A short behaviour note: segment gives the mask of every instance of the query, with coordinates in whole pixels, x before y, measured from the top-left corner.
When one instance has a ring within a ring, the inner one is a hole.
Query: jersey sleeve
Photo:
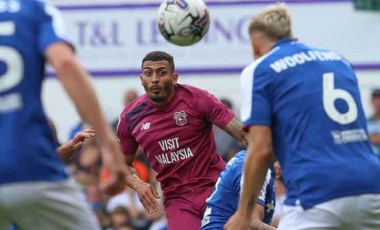
[[[213,95],[207,92],[208,91],[201,90],[199,94],[198,95],[198,99],[196,102],[195,106],[199,108],[200,112],[211,122],[220,128],[223,129],[232,119],[235,116],[233,111],[231,110],[226,106],[218,99]]]
[[[125,119],[123,119],[123,114],[122,114],[119,119],[117,130],[116,134],[123,153],[128,156],[134,155],[136,153],[138,146],[138,144],[133,136],[128,129],[128,127],[127,123]]]
[[[241,119],[243,123],[244,129],[251,125],[264,125],[271,126],[271,92],[272,78],[269,74],[264,71],[257,71],[257,64],[254,63],[244,69],[241,74],[241,84],[242,100]]]
[[[73,48],[73,46],[68,37],[65,30],[64,20],[61,14],[57,8],[51,4],[44,1],[36,1],[37,3],[38,9],[41,13],[41,17],[39,19],[39,49],[42,55],[44,54],[47,48],[53,43],[62,42],[66,43]]]

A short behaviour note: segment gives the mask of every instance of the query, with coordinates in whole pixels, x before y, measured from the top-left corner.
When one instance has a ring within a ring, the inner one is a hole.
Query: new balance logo
[[[150,123],[143,123],[141,127],[141,130],[146,130],[150,128]]]

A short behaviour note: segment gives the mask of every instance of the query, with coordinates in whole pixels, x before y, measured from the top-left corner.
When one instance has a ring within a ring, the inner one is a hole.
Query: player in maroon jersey
[[[142,71],[140,78],[146,93],[135,100],[125,108],[120,117],[117,134],[128,165],[132,167],[132,163],[138,146],[142,147],[152,167],[157,173],[157,178],[160,182],[165,200],[164,204],[167,217],[169,230],[187,229],[186,230],[199,229],[205,206],[205,200],[211,193],[219,174],[225,168],[225,163],[217,153],[212,128],[214,124],[223,129],[245,145],[246,141],[245,136],[241,128],[241,123],[235,118],[234,113],[215,97],[204,90],[194,87],[177,83],[178,75],[175,71],[173,57],[167,53],[156,51],[146,55],[142,62]],[[135,175],[128,175],[126,180],[128,185],[136,190],[143,205],[148,213],[154,212],[157,207],[156,199],[158,195],[155,189],[149,184],[143,182]]]

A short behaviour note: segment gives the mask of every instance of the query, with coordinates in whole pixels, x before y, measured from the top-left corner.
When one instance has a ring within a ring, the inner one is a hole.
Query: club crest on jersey
[[[174,115],[173,119],[175,120],[177,125],[182,126],[184,126],[187,122],[187,114],[183,111],[179,111],[181,112],[175,112]]]

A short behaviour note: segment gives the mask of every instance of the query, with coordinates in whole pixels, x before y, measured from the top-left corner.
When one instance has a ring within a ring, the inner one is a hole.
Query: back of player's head
[[[285,38],[293,38],[292,30],[291,15],[287,7],[283,4],[276,4],[265,8],[259,13],[255,16],[253,18],[250,23],[248,33],[249,31],[249,36],[256,32],[261,32],[271,39],[276,41]]]
[[[152,51],[145,56],[142,61],[142,65],[147,61],[168,61],[171,67],[171,69],[173,72],[175,68],[173,56],[165,52],[161,51]]]

